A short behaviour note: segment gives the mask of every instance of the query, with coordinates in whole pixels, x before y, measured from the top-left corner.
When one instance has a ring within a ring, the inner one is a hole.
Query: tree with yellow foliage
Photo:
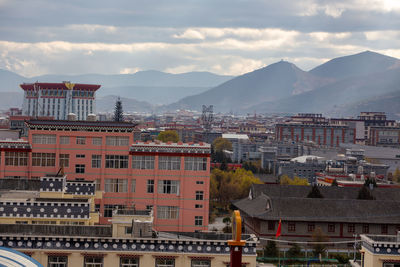
[[[393,181],[400,182],[400,172],[399,168],[396,168],[396,169],[393,175]]]
[[[239,199],[246,197],[249,193],[250,187],[253,184],[260,184],[262,183],[259,178],[255,177],[251,171],[247,171],[241,168],[234,171],[223,171],[219,169],[213,169],[211,173],[210,182],[210,196],[211,204],[222,208],[227,210],[232,200]]]
[[[286,175],[282,175],[280,179],[280,184],[283,185],[309,185],[308,180],[305,178],[301,178],[296,176],[292,179],[290,178]]]

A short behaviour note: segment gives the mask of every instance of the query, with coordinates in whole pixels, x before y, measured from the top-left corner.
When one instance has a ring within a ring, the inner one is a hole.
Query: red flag
[[[281,221],[280,219],[278,226],[278,228],[276,233],[276,237],[277,239],[280,235],[281,237]]]

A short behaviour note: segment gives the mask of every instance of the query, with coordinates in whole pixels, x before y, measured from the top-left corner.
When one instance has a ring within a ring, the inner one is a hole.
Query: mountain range
[[[255,112],[260,113],[285,113],[312,112],[335,116],[355,116],[361,111],[385,111],[393,118],[400,119],[400,60],[392,57],[369,51],[356,54],[333,59],[308,71],[302,70],[292,63],[285,61],[281,61],[251,72],[235,77],[218,75],[206,72],[194,72],[179,74],[172,74],[155,71],[143,71],[132,74],[110,75],[91,74],[81,75],[46,75],[30,78],[26,78],[8,71],[0,70],[0,78],[3,82],[0,86],[0,104],[3,108],[12,102],[3,103],[2,92],[16,91],[19,83],[36,81],[47,82],[57,82],[68,80],[74,82],[103,84],[98,92],[97,111],[111,111],[114,106],[116,95],[122,97],[125,111],[152,112],[181,109],[201,110],[202,105],[214,105],[215,112],[232,112],[242,114]]]
[[[356,110],[355,105],[358,109],[369,110],[367,103],[374,103],[374,110],[390,112],[394,117],[400,118],[400,104],[388,103],[388,99],[400,91],[400,60],[370,51],[366,51],[358,54],[333,59],[307,72],[300,69],[293,64],[285,61],[278,62],[252,72],[234,78],[216,87],[193,96],[186,97],[168,106],[169,109],[186,108],[200,109],[201,104],[213,104],[216,111],[225,112],[250,113],[287,113],[308,112],[323,113],[328,115],[333,114],[340,116],[350,115],[354,116],[358,115],[354,113],[349,114],[351,110]]]

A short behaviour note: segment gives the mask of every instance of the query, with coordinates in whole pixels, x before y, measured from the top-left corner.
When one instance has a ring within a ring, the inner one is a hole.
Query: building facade
[[[352,129],[347,126],[332,125],[324,124],[316,124],[294,123],[281,123],[276,125],[275,136],[277,141],[284,141],[307,142],[313,142],[318,145],[321,145],[333,147],[339,147],[343,143],[356,143],[356,129]]]
[[[210,144],[162,143],[133,143],[133,131],[136,124],[119,122],[77,121],[46,121],[32,120],[26,123],[29,131],[27,140],[5,141],[0,141],[0,178],[38,178],[50,173],[56,173],[62,170],[71,180],[94,181],[98,190],[104,191],[103,199],[96,199],[96,208],[100,213],[100,224],[109,223],[114,209],[153,209],[155,215],[154,222],[154,229],[162,231],[185,231],[206,230],[208,225],[209,182],[210,170]]]
[[[95,93],[100,87],[100,85],[85,84],[75,84],[67,82],[61,83],[40,83],[36,82],[31,84],[21,84],[20,87],[24,90],[23,115],[36,117],[41,116],[51,116],[58,120],[66,120],[69,113],[75,113],[77,120],[86,120],[89,114],[94,114],[96,110],[95,107]]]

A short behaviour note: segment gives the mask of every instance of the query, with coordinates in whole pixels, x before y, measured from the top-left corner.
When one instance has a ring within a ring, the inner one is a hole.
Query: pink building
[[[133,207],[140,210],[153,208],[155,216],[154,221],[155,230],[166,231],[183,231],[206,230],[208,225],[210,149],[210,144],[156,143],[134,143],[133,132],[136,124],[120,122],[80,121],[31,120],[25,123],[29,129],[27,141],[0,141],[0,178],[9,177],[19,177],[38,178],[49,173],[56,173],[63,167],[64,172],[70,180],[78,179],[96,181],[97,189],[105,192],[102,199],[96,205],[101,215],[100,223],[108,223],[115,208],[124,209]]]

